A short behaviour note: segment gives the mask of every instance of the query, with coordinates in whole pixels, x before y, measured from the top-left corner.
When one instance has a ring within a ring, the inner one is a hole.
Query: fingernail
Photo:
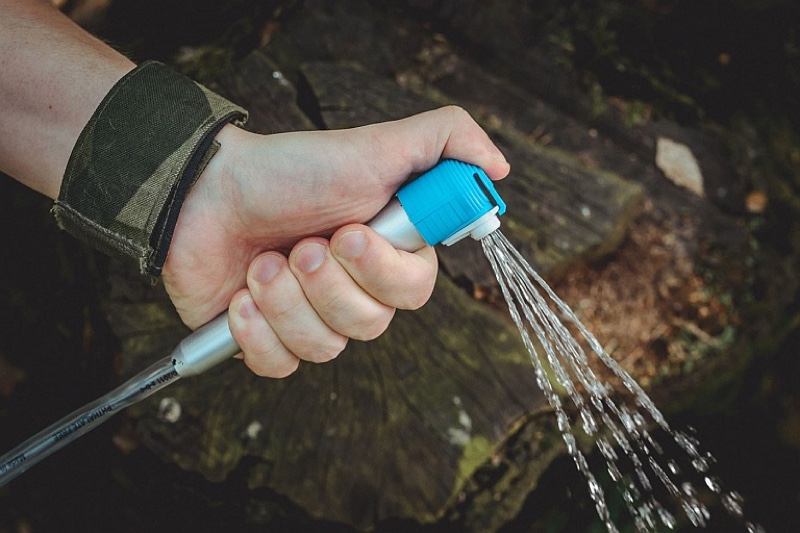
[[[345,233],[340,237],[336,250],[338,255],[343,258],[349,260],[355,259],[363,253],[367,244],[367,240],[365,232],[356,230]]]
[[[249,296],[243,296],[240,301],[237,309],[239,316],[246,319],[251,317],[256,314],[257,308],[253,299]]]
[[[257,259],[252,271],[253,278],[260,283],[266,283],[276,276],[283,266],[283,259],[274,254],[266,254]]]
[[[295,259],[295,265],[300,272],[305,273],[311,273],[318,269],[324,260],[326,253],[326,249],[324,246],[317,243],[309,243],[304,245],[296,252]]]

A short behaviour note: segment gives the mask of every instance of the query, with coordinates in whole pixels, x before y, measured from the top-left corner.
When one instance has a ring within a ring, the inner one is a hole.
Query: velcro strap
[[[136,260],[142,273],[159,275],[165,261],[180,208],[192,185],[220,145],[213,138],[228,121],[241,125],[247,118],[246,111],[186,77],[157,62],[146,62],[124,76],[104,98],[81,133],[72,152],[53,211],[60,227],[103,252]]]

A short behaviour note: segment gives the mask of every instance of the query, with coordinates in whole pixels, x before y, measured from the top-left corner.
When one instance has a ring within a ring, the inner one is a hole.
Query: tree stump
[[[287,497],[316,517],[366,528],[393,517],[428,523],[443,518],[461,500],[481,501],[479,488],[468,484],[478,469],[485,467],[518,429],[549,423],[536,417],[547,410],[535,383],[531,362],[513,326],[492,307],[473,300],[453,280],[480,288],[494,285],[478,244],[465,242],[442,251],[444,270],[430,304],[417,313],[399,313],[388,332],[372,343],[352,343],[336,361],[325,365],[304,365],[293,377],[279,381],[257,378],[235,361],[199,377],[178,383],[148,403],[132,408],[142,441],[164,458],[221,483],[247,459],[243,475],[250,488],[267,487]],[[501,193],[509,200],[509,214],[504,231],[549,270],[592,250],[613,248],[639,200],[640,189],[607,172],[590,171],[563,154],[508,136],[498,139],[515,165],[515,177]],[[316,101],[325,127],[337,128],[396,118],[444,104],[444,100],[415,94],[384,78],[350,64],[307,62],[299,70]],[[186,333],[162,293],[135,288],[136,278],[116,277],[111,317],[123,344],[125,367],[132,372],[165,352]],[[264,51],[256,51],[232,75],[219,81],[217,88],[252,111],[251,128],[261,133],[306,128],[311,124],[293,104],[296,93],[284,72]],[[474,523],[501,524],[515,514],[535,479],[560,449],[559,439],[542,439],[526,465],[518,465],[509,486],[522,487],[502,510],[491,504],[469,510]],[[163,417],[164,402],[180,406],[180,418]],[[272,120],[271,109],[281,109],[278,119]]]
[[[168,460],[220,483],[234,473],[252,489],[266,487],[288,498],[315,517],[367,530],[388,519],[405,519],[423,523],[458,519],[472,530],[493,531],[513,518],[561,446],[516,332],[490,302],[497,287],[477,244],[462,243],[440,250],[442,274],[431,302],[418,313],[401,313],[384,336],[371,343],[352,343],[336,361],[322,366],[304,365],[296,375],[281,381],[258,379],[235,362],[174,386],[159,397],[133,409],[139,434],[146,445]],[[215,88],[252,111],[251,130],[266,133],[314,127],[343,128],[397,118],[450,103],[462,104],[484,126],[512,163],[512,178],[497,185],[509,208],[501,229],[534,265],[554,279],[574,282],[562,288],[569,302],[584,304],[583,315],[591,327],[625,331],[628,322],[642,325],[642,302],[633,298],[625,313],[607,313],[583,281],[601,278],[590,262],[604,257],[613,275],[614,254],[626,261],[646,260],[648,268],[605,282],[618,292],[634,280],[661,314],[658,319],[719,340],[714,351],[723,351],[726,322],[695,322],[700,304],[695,293],[675,289],[684,281],[723,304],[696,271],[696,236],[709,226],[719,228],[734,250],[744,233],[707,201],[674,187],[655,165],[655,138],[668,135],[705,149],[707,143],[668,123],[650,123],[628,130],[606,117],[608,128],[600,130],[551,103],[554,87],[538,94],[486,70],[428,30],[405,19],[393,19],[371,4],[354,0],[346,3],[310,5],[264,48],[254,52],[231,73],[219,79]],[[112,315],[123,344],[126,369],[131,372],[163,354],[186,333],[161,293],[137,289],[134,278],[117,277]],[[657,342],[680,347],[681,339],[636,329],[637,339],[620,339],[625,349],[653,349]],[[639,232],[627,233],[634,219],[653,240],[677,255],[654,255]],[[673,360],[654,370],[633,362],[630,371],[646,379],[673,370]],[[165,397],[181,407],[178,420],[159,415]]]

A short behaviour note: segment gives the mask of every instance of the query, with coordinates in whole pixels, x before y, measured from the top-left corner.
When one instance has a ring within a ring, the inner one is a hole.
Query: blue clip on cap
[[[409,219],[427,244],[432,245],[440,243],[450,245],[469,235],[477,240],[483,238],[501,225],[497,215],[502,215],[506,209],[505,204],[495,189],[492,182],[480,167],[456,160],[448,159],[441,162],[423,175],[401,188],[397,193],[397,197]]]

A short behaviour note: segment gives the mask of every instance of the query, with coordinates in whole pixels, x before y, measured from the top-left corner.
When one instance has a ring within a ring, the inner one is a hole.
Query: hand
[[[431,247],[412,253],[398,251],[363,223],[373,217],[412,173],[426,171],[443,158],[459,159],[482,167],[491,179],[501,179],[509,173],[509,165],[481,128],[459,107],[446,107],[405,119],[346,130],[297,132],[261,136],[227,125],[217,137],[222,147],[203,172],[184,203],[163,272],[164,285],[184,322],[195,329],[228,308],[229,325],[247,364],[258,375],[281,377],[293,372],[301,360],[324,362],[339,354],[349,338],[370,341],[386,329],[396,309],[416,309],[425,303],[431,294],[437,270],[436,254]]]

